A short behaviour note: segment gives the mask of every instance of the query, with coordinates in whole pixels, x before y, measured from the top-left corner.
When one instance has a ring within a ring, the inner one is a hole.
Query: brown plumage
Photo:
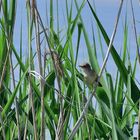
[[[98,77],[98,76],[94,70],[92,69],[91,68],[89,64],[90,63],[86,63],[82,65],[78,65],[82,68],[85,81],[88,86],[93,86],[93,85],[96,81]]]

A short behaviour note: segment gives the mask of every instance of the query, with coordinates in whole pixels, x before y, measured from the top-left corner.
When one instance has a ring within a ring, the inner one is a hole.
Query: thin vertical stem
[[[29,71],[33,70],[32,69],[32,50],[31,52],[32,48],[31,43],[32,31],[33,23],[33,19],[31,19],[31,8],[30,1],[27,1],[27,6],[28,14],[27,12],[28,16],[28,42],[29,58]],[[30,72],[29,74],[29,78],[28,76],[29,82],[29,107],[28,114],[29,116],[30,106],[31,105],[32,113],[33,121],[34,135],[34,139],[36,140],[38,139],[37,134],[36,118],[34,106],[34,101],[32,89],[32,85],[31,82],[32,78]],[[27,122],[28,125],[28,120],[26,120]],[[31,104],[30,103],[31,101]],[[27,117],[28,119],[28,116]]]
[[[35,0],[34,2],[33,9],[35,11],[33,11],[35,14],[34,19],[35,17],[34,21],[35,27],[35,34],[36,46],[38,59],[39,69],[39,74],[43,77],[42,62],[41,57],[41,53],[40,38],[39,28],[38,15],[37,16],[36,11],[34,7],[38,8],[37,7]],[[41,96],[41,136],[40,134],[41,140],[45,140],[45,125],[44,110],[44,83],[42,79],[40,79]]]

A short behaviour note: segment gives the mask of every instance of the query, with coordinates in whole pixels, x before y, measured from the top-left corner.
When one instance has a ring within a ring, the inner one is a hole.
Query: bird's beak
[[[83,65],[79,65],[79,67],[83,68]]]

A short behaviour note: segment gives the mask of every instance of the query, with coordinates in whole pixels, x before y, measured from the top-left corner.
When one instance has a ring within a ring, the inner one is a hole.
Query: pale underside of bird
[[[94,70],[92,69],[91,68],[89,64],[90,63],[84,63],[86,64],[78,65],[82,68],[85,82],[88,86],[91,85],[89,86],[93,86],[93,85],[96,81],[98,77],[98,76]]]

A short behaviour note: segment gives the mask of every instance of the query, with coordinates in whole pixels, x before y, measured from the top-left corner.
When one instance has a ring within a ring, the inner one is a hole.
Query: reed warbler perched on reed
[[[85,82],[89,88],[89,86],[92,87],[93,87],[94,83],[97,81],[98,75],[95,70],[91,69],[91,65],[90,67],[89,63],[86,63],[82,65],[79,65],[83,71],[83,74]],[[99,85],[100,86],[101,86],[100,82]]]

